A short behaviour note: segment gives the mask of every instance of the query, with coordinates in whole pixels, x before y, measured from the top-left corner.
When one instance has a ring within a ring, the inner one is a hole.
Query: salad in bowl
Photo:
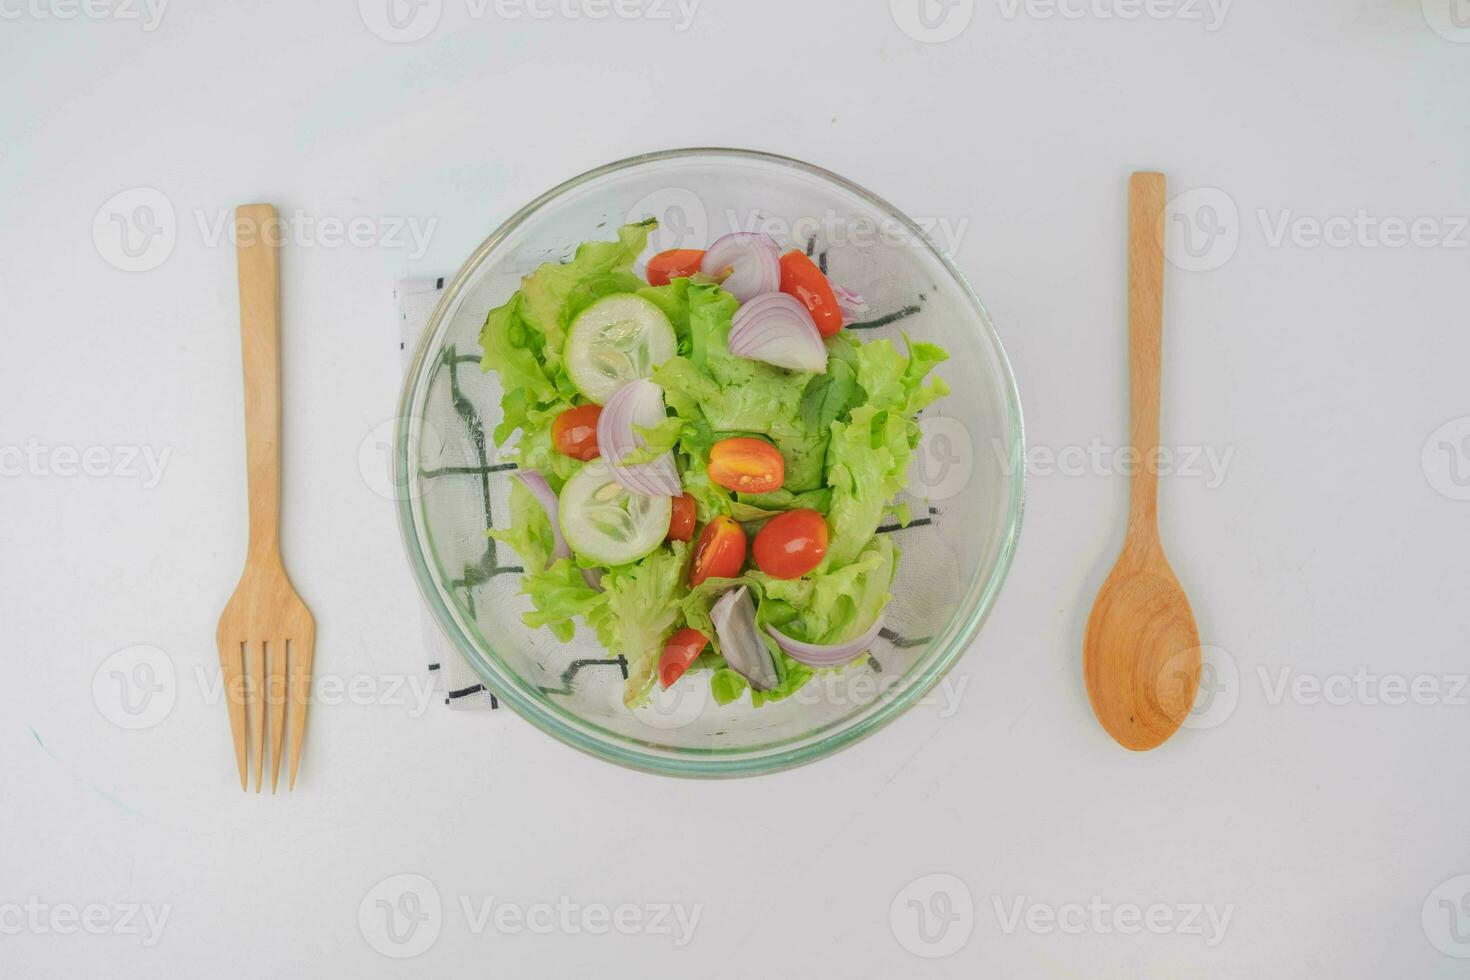
[[[517,467],[507,527],[487,532],[522,558],[520,590],[530,601],[524,624],[569,642],[577,630],[590,631],[610,657],[627,661],[623,703],[636,709],[657,686],[704,684],[719,706],[748,699],[753,708],[790,698],[819,674],[857,665],[879,636],[901,555],[892,535],[877,534],[880,525],[907,525],[908,506],[899,502],[920,436],[917,413],[949,392],[933,369],[949,356],[936,344],[888,338],[863,341],[848,326],[865,311],[862,296],[829,279],[818,260],[758,232],[733,232],[698,248],[671,249],[640,262],[657,223],[652,218],[620,228],[615,239],[587,241],[565,262],[546,262],[524,277],[510,299],[488,312],[480,337],[483,370],[497,374],[503,396],[492,440]]]

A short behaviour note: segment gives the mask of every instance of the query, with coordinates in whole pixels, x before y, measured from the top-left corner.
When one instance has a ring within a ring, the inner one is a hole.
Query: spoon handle
[[[1131,435],[1134,469],[1132,480],[1130,522],[1151,541],[1157,541],[1157,519],[1158,451],[1160,431],[1161,349],[1164,258],[1162,244],[1166,178],[1159,172],[1136,172],[1130,177],[1129,200],[1129,303],[1131,404],[1132,420]]]

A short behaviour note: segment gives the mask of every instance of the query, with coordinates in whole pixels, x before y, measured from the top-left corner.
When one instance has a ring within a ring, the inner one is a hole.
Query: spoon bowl
[[[1154,748],[1175,732],[1189,715],[1197,690],[1201,663],[1198,633],[1188,600],[1161,551],[1136,558],[1125,553],[1102,587],[1089,619],[1085,649],[1085,677],[1092,708],[1105,729],[1123,746],[1137,752]]]

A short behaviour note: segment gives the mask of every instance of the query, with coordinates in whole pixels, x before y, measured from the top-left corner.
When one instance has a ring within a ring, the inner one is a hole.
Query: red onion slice
[[[572,553],[560,529],[558,498],[543,475],[537,469],[518,470],[514,476],[536,499],[541,506],[550,522],[554,540],[551,561],[570,557]]]
[[[761,295],[742,305],[734,315],[728,336],[728,348],[732,354],[767,363],[791,370],[824,373],[827,367],[827,352],[811,314],[803,303],[786,293],[776,292]]]
[[[779,678],[769,650],[758,634],[755,619],[755,608],[746,586],[741,586],[725,593],[712,607],[710,615],[720,642],[722,653],[728,665],[746,678],[754,690],[770,690],[778,685]]]
[[[761,294],[776,291],[780,284],[780,267],[779,248],[768,235],[746,232],[738,232],[716,239],[706,252],[700,266],[700,272],[721,280],[722,287],[743,303]]]
[[[599,568],[581,568],[580,571],[585,583],[591,588],[596,591],[602,591],[603,570]]]
[[[854,322],[857,317],[867,314],[870,309],[869,305],[861,295],[855,291],[835,283],[830,283],[843,318],[844,326]]]
[[[651,462],[624,466],[621,461],[636,449],[644,448],[646,442],[635,431],[635,426],[649,428],[663,422],[666,417],[662,388],[651,380],[641,379],[629,382],[615,392],[604,405],[597,421],[597,437],[600,452],[618,483],[631,493],[647,496],[680,496],[682,489],[672,453],[666,453]]]
[[[809,666],[820,668],[829,668],[841,666],[854,660],[871,647],[881,633],[882,621],[881,615],[869,630],[855,639],[839,644],[825,645],[813,644],[797,640],[769,625],[765,627],[766,632],[774,638],[783,651],[793,658]]]

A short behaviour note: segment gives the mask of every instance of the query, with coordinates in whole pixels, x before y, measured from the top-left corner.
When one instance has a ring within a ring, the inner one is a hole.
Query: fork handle
[[[241,324],[249,515],[249,555],[254,556],[277,556],[279,551],[281,397],[280,370],[280,320],[278,262],[281,227],[275,208],[267,203],[238,206],[235,216]]]

